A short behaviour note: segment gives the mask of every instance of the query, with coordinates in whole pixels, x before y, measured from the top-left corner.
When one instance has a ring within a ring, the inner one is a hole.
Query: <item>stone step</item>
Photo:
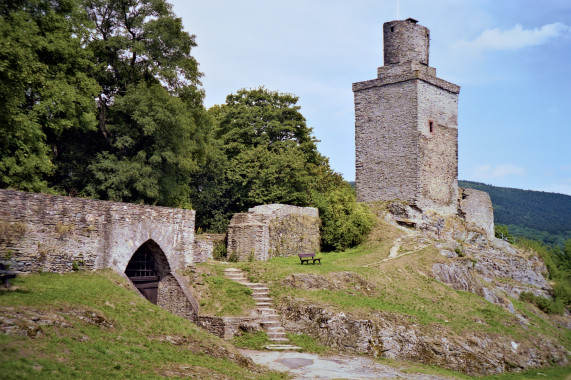
[[[287,344],[270,344],[264,347],[266,348],[264,349],[277,351],[298,350],[302,350],[302,347],[295,346]]]
[[[266,290],[260,290],[252,289],[252,295],[255,296],[263,296],[267,297],[270,292]]]
[[[258,313],[268,315],[277,315],[276,310],[270,307],[260,307],[258,308],[257,309]]]
[[[272,338],[268,337],[270,341],[274,342],[289,343],[289,340],[287,338],[281,337]]]
[[[280,321],[279,316],[277,313],[269,314],[263,314],[259,312],[257,313],[262,315],[263,321]]]

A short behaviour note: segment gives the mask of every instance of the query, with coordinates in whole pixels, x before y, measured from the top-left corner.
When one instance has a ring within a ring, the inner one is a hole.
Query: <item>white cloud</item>
[[[499,165],[494,167],[490,165],[483,165],[475,168],[473,172],[473,176],[478,179],[503,178],[513,175],[521,176],[525,174],[524,168],[516,166],[510,163]]]
[[[540,45],[545,43],[552,39],[566,35],[571,35],[571,27],[562,23],[558,22],[531,29],[524,29],[520,24],[516,24],[511,30],[501,30],[497,28],[484,30],[477,38],[472,41],[460,40],[455,46],[465,51],[471,51],[477,53],[487,51],[517,50],[526,47]]]

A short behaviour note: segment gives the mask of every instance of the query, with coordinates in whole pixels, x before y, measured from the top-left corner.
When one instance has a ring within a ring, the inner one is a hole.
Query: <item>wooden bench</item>
[[[11,287],[10,286],[9,278],[10,279],[15,278],[17,274],[13,271],[6,270],[4,264],[0,262],[0,280],[3,284],[5,288]]]
[[[302,266],[303,265],[305,261],[305,263],[309,264],[309,261],[312,260],[312,264],[315,264],[316,260],[321,266],[321,258],[316,258],[314,253],[308,253],[306,254],[298,254],[299,259],[300,258]]]

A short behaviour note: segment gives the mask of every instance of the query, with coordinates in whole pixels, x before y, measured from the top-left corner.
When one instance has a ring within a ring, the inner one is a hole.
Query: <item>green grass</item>
[[[202,315],[225,316],[247,316],[255,306],[255,300],[251,297],[252,292],[249,288],[234,281],[230,280],[218,275],[204,275],[203,280],[208,287],[207,294],[200,299],[200,311]]]
[[[126,379],[180,377],[196,376],[200,378],[221,377],[238,378],[275,378],[282,375],[263,371],[243,361],[232,346],[226,342],[203,331],[190,322],[166,312],[139,296],[128,287],[127,281],[110,270],[94,272],[77,272],[63,275],[49,274],[22,276],[15,279],[11,290],[2,290],[0,294],[0,315],[5,318],[15,320],[17,325],[36,327],[31,331],[37,333],[35,337],[0,334],[0,371],[2,379],[17,379],[76,378],[89,379],[116,378]],[[32,323],[33,319],[59,321],[51,324]]]
[[[319,354],[326,354],[332,351],[329,347],[319,344],[316,339],[305,334],[291,334],[287,333],[287,337],[290,341],[290,343],[303,349],[302,352],[307,352]]]
[[[230,342],[237,347],[244,348],[256,350],[263,350],[267,345],[271,343],[266,333],[261,331],[256,331],[258,332],[246,333],[239,336],[234,337]]]
[[[421,325],[424,331],[431,331],[451,337],[469,334],[505,337],[519,341],[533,340],[544,337],[554,340],[566,347],[571,347],[571,331],[560,327],[559,323],[547,317],[535,307],[518,300],[510,299],[518,314],[525,315],[530,325],[522,326],[516,316],[500,306],[493,304],[470,292],[455,290],[431,278],[432,266],[436,263],[447,263],[451,260],[440,255],[437,249],[430,246],[394,260],[383,261],[388,255],[393,242],[402,232],[386,225],[373,233],[373,238],[359,247],[342,252],[322,253],[322,265],[301,265],[297,257],[278,257],[265,262],[241,262],[233,265],[247,272],[250,281],[267,283],[275,301],[285,308],[311,306],[321,307],[329,311],[349,313],[353,319],[389,320],[398,321],[403,325]],[[309,289],[292,287],[287,280],[292,273],[298,276],[305,274],[315,276],[309,283],[317,283],[316,288]],[[339,272],[350,272],[359,276],[370,284],[371,289],[366,291],[350,282],[344,283],[336,280],[342,277]],[[315,348],[306,348],[311,352],[317,352]],[[458,258],[453,260],[470,260],[470,258]]]

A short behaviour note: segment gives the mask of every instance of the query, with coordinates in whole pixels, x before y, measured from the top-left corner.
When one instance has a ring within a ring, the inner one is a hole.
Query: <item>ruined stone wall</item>
[[[493,206],[489,194],[482,191],[472,189],[460,188],[460,210],[468,226],[474,228],[481,229],[483,233],[488,239],[493,240],[495,235],[494,226]]]
[[[396,199],[413,202],[416,197],[419,185],[419,169],[418,134],[416,129],[417,113],[416,85],[414,81],[406,81],[358,90],[354,92],[355,103],[356,187],[358,201],[365,202]]]
[[[192,296],[186,291],[185,287],[181,285],[175,274],[169,272],[159,283],[157,305],[162,308],[178,316],[191,320],[195,320],[198,316],[198,305]]]
[[[204,262],[209,259],[213,259],[213,253],[214,249],[217,244],[225,244],[226,236],[225,234],[203,234],[199,234],[195,235],[195,239],[193,251],[194,263]]]
[[[308,207],[300,207],[278,204],[253,207],[246,213],[237,214],[232,218],[228,230],[228,257],[234,256],[240,261],[257,260],[264,261],[277,256],[289,256],[301,253],[314,253],[319,251],[320,243],[320,221],[317,209]]]
[[[457,119],[458,101],[458,94],[419,80],[418,87],[418,126],[421,137],[419,141],[419,150],[421,166],[420,171],[420,196],[416,206],[423,210],[431,210],[444,215],[454,215],[457,211],[457,202],[458,186],[457,182],[458,170],[458,123]],[[432,132],[429,130],[432,123]]]
[[[264,261],[269,258],[269,232],[268,225],[261,222],[255,217],[248,213],[240,213],[234,215],[229,224],[227,236],[227,257],[236,259],[239,261],[248,261],[255,260]]]
[[[194,221],[195,211],[188,210],[66,197],[7,190],[0,190],[0,258],[5,262],[9,263],[12,270],[27,272],[41,271],[60,272],[71,271],[76,266],[91,269],[112,268],[123,274],[132,254],[143,244],[152,239],[165,252],[170,268],[174,271],[185,267],[193,262]]]

